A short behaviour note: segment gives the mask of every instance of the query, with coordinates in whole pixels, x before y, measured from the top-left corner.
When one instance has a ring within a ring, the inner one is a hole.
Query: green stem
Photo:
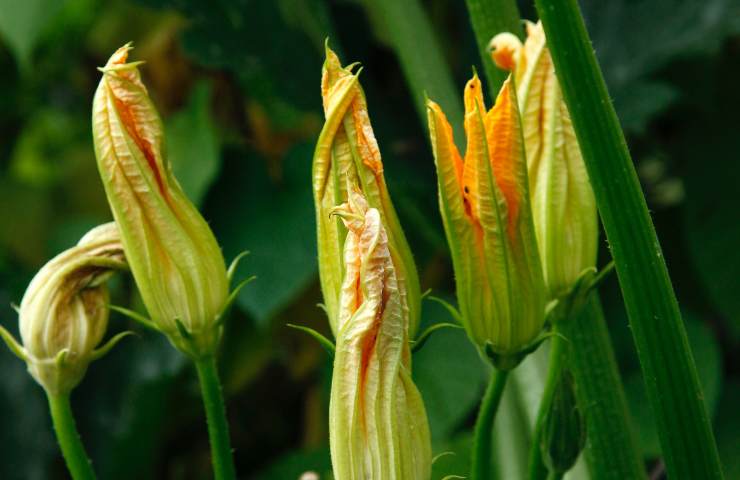
[[[724,478],[701,388],[677,302],[662,253],[631,158],[576,0],[536,0],[536,5],[546,33],[555,68],[582,152],[615,263],[646,386],[647,396],[655,416],[661,447],[669,478],[713,479]]]
[[[558,335],[554,335],[550,341],[550,357],[547,377],[537,416],[533,438],[530,448],[529,467],[529,480],[543,480],[547,478],[548,474],[548,470],[543,461],[541,449],[541,441],[546,419],[552,402],[554,392],[559,380],[562,369],[565,363],[565,340]]]
[[[488,82],[489,96],[495,99],[501,86],[509,73],[496,67],[491,58],[488,47],[490,40],[499,33],[510,32],[522,38],[522,29],[519,11],[516,2],[511,0],[466,0],[466,2],[481,58],[484,72]]]
[[[463,110],[459,97],[462,90],[456,88],[431,24],[419,0],[365,0],[366,8],[382,19],[385,24],[413,97],[422,124],[426,129],[427,119],[425,93],[440,105],[447,114],[456,139],[460,144],[464,138],[462,130],[463,120]]]
[[[228,426],[220,382],[218,376],[215,357],[211,356],[196,360],[195,363],[201,387],[206,416],[211,447],[214,476],[216,480],[234,480],[236,477],[229,437]]]
[[[562,479],[564,475],[563,473],[559,473],[554,471],[550,471],[547,476],[547,480],[558,480]]]
[[[557,324],[557,331],[563,334],[572,347],[569,352],[568,364],[576,382],[576,396],[587,425],[587,443],[584,451],[591,476],[597,479],[645,479],[646,475],[637,446],[624,392],[602,308],[597,293],[592,293],[580,313]]]
[[[77,430],[70,403],[69,394],[59,395],[47,394],[50,412],[57,439],[67,466],[73,480],[94,480],[96,477]]]
[[[499,405],[509,373],[507,370],[498,370],[494,369],[491,379],[483,398],[479,411],[475,427],[472,463],[472,480],[491,480],[492,429],[497,410]]]

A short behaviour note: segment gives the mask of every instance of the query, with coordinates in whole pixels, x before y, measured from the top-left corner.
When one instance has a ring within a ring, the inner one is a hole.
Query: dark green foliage
[[[259,278],[245,287],[227,321],[221,364],[237,469],[241,478],[294,479],[305,470],[329,471],[327,408],[331,361],[313,338],[285,327],[287,323],[305,325],[330,337],[317,284],[314,220],[309,173],[314,140],[323,120],[319,86],[323,41],[327,36],[346,62],[362,61],[362,77],[392,196],[418,263],[423,287],[446,299],[454,298],[452,272],[438,212],[433,162],[412,94],[389,43],[388,25],[368,2],[308,0],[289,1],[103,0],[0,0],[0,253],[0,323],[17,334],[17,319],[9,304],[20,301],[28,281],[48,258],[74,243],[89,228],[110,218],[94,161],[90,130],[90,104],[100,73],[96,70],[119,45],[134,40],[133,60],[144,60],[143,77],[167,127],[169,153],[176,175],[212,225],[228,261],[245,249],[252,253],[241,262],[234,282],[255,274]],[[682,309],[686,313],[688,330],[728,478],[738,477],[740,370],[740,310],[737,275],[740,270],[740,198],[737,194],[740,63],[738,7],[733,1],[626,0],[582,2],[597,52],[628,139]],[[101,479],[209,479],[209,449],[195,374],[166,340],[115,314],[111,321],[111,334],[130,328],[138,332],[93,366],[71,398],[80,430]],[[436,454],[453,451],[435,462],[433,479],[467,474],[472,423],[488,372],[462,330],[444,329],[434,333],[413,359],[414,378],[425,400]],[[11,480],[67,478],[54,441],[43,394],[14,356],[0,348],[0,478]],[[659,456],[652,414],[639,388],[642,382],[615,280],[602,287],[606,315],[644,454],[651,466]],[[454,72],[454,95],[460,95],[471,64],[481,62],[463,1],[420,1],[441,50],[434,55]],[[512,450],[531,441],[523,426],[533,419],[520,404],[531,397],[517,377],[502,399],[503,422],[494,442],[502,478],[513,478],[521,460]],[[120,275],[114,287],[114,303],[141,311],[128,278]],[[425,301],[423,325],[453,321],[441,306]],[[519,2],[523,13],[532,15],[532,3]]]

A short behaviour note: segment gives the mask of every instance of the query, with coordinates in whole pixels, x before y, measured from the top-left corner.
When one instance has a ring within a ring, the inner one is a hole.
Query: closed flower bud
[[[521,112],[534,220],[546,283],[551,297],[556,298],[569,293],[584,270],[595,268],[597,252],[598,224],[595,200],[579,147],[554,69],[541,24],[527,23],[527,40],[522,44],[514,35],[507,33],[498,34],[491,42],[493,60],[502,68],[511,70],[516,80],[518,99]]]
[[[141,80],[137,63],[126,63],[131,47],[127,45],[118,50],[101,70],[103,74],[93,103],[93,132],[96,156],[100,173],[114,218],[120,229],[123,245],[132,273],[154,326],[163,332],[177,348],[193,357],[205,356],[213,353],[220,339],[222,328],[219,320],[228,300],[228,280],[223,255],[209,226],[184,193],[174,176],[164,149],[164,135],[162,123]]]
[[[502,357],[513,356],[525,350],[541,332],[545,318],[545,289],[531,213],[521,127],[514,86],[510,78],[505,82],[492,109],[486,112],[479,78],[475,75],[466,86],[464,95],[467,147],[464,162],[454,143],[451,128],[441,108],[435,102],[427,101],[429,125],[438,178],[440,208],[452,256],[462,320],[470,338],[487,353]]]
[[[1,333],[4,339],[15,353],[27,362],[28,370],[33,377],[50,395],[67,395],[82,379],[90,362],[105,353],[120,337],[115,338],[106,346],[96,350],[106,331],[109,312],[108,292],[105,282],[113,271],[126,268],[121,242],[115,224],[111,223],[95,228],[82,239],[79,244],[63,252],[44,265],[28,286],[18,311],[22,346],[18,345],[4,329]]]
[[[540,446],[543,460],[550,470],[562,475],[572,468],[585,445],[586,437],[586,426],[584,417],[578,406],[576,398],[575,382],[571,372],[566,368],[561,372],[560,377],[553,393],[552,402],[546,416]]]
[[[337,217],[330,218],[329,212],[336,206],[347,201],[346,181],[359,185],[370,207],[378,211],[387,233],[389,249],[398,280],[402,306],[409,311],[409,331],[413,339],[418,326],[421,306],[421,296],[418,276],[411,252],[397,217],[386,186],[380,152],[370,122],[365,97],[358,79],[359,72],[353,74],[352,66],[342,67],[336,54],[327,47],[321,86],[326,121],[319,138],[314,155],[312,179],[317,223],[320,279],[326,308],[332,330],[336,336],[340,292],[346,266],[342,259],[342,247],[348,230]]]
[[[368,203],[359,191],[350,189],[349,201],[334,210],[348,229],[344,249],[345,276],[342,284],[337,320],[337,333],[330,405],[330,441],[334,478],[344,480],[389,479],[429,480],[431,473],[431,455],[430,436],[425,410],[420,394],[412,381],[407,312],[404,308],[397,272],[390,253],[388,236],[378,209],[368,207]]]

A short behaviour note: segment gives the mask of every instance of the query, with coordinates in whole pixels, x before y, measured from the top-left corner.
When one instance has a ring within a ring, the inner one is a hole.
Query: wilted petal
[[[342,66],[336,54],[327,46],[321,88],[326,121],[315,150],[313,169],[313,186],[316,211],[319,252],[319,269],[324,299],[332,329],[336,335],[339,291],[344,272],[341,257],[341,248],[347,229],[334,219],[328,219],[328,213],[334,206],[347,201],[346,180],[360,185],[370,207],[375,208],[379,211],[389,239],[389,248],[397,274],[403,307],[408,310],[409,327],[413,336],[418,326],[421,297],[418,277],[412,255],[389,195],[383,173],[383,165],[378,145],[370,121],[365,96],[358,81],[359,69],[355,72],[356,65]]]
[[[342,289],[330,408],[330,438],[334,477],[349,480],[381,479],[429,479],[431,471],[431,446],[425,411],[418,391],[410,379],[409,345],[408,330],[397,278],[388,246],[388,238],[378,210],[369,207],[360,192],[350,192],[349,202],[335,211],[343,220],[348,229],[344,252],[346,271]]]

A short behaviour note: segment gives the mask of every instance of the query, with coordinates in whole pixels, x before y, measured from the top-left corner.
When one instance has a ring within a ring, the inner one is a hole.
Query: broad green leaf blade
[[[375,16],[383,20],[413,96],[415,106],[423,124],[426,125],[426,117],[425,94],[436,101],[447,114],[458,142],[463,140],[462,125],[463,113],[458,93],[459,89],[455,88],[452,78],[445,61],[435,33],[423,8],[418,0],[365,0],[366,7]]]
[[[480,399],[487,377],[482,360],[462,329],[441,329],[429,338],[424,348],[413,356],[413,378],[424,400],[429,420],[433,443],[449,437],[475,408]],[[421,330],[425,330],[427,326],[448,321],[450,315],[441,305],[423,301]],[[433,454],[442,453],[434,448]]]
[[[204,196],[217,175],[221,165],[220,148],[219,143],[210,113],[211,88],[206,82],[199,82],[194,87],[187,105],[180,111],[168,119],[166,126],[167,150],[175,175],[186,194],[194,204],[200,205]]]
[[[236,270],[235,278],[240,279],[254,275],[258,278],[239,293],[237,304],[252,315],[260,326],[265,326],[271,317],[297,298],[313,281],[317,272],[316,255],[316,240],[310,178],[312,150],[311,145],[301,144],[289,151],[282,160],[282,178],[269,177],[264,167],[265,159],[256,154],[246,156],[240,151],[225,164],[227,167],[208,199],[206,214],[223,247],[226,258],[230,258],[247,248],[251,252],[249,260],[241,263]],[[209,209],[209,205],[230,207]]]
[[[31,55],[39,37],[45,27],[49,22],[60,10],[64,2],[53,0],[25,0],[21,1],[11,0],[0,0],[0,35],[5,40],[12,50],[22,70],[29,71],[31,64]]]

